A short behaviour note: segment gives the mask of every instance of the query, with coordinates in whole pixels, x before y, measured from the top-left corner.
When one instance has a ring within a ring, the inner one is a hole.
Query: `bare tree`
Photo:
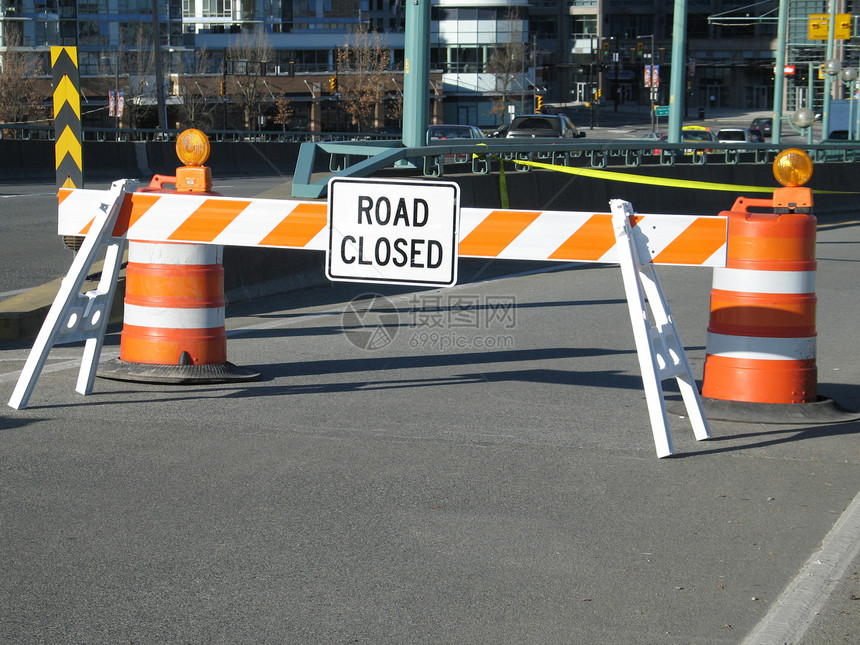
[[[265,64],[273,59],[274,51],[265,32],[262,29],[241,34],[227,51],[228,76],[227,94],[236,98],[241,104],[244,113],[245,129],[252,129],[251,124],[261,112],[262,104],[268,91],[262,74]]]
[[[341,104],[345,113],[349,116],[351,123],[362,130],[381,118],[380,110],[384,99],[390,90],[396,90],[396,86],[391,76],[391,51],[383,46],[380,35],[375,31],[370,31],[363,23],[356,31],[349,35],[345,46],[337,49],[337,69],[338,89],[342,95]]]
[[[487,63],[487,72],[496,76],[496,89],[500,94],[493,99],[493,106],[490,113],[499,114],[503,121],[512,95],[517,90],[522,91],[523,78],[527,65],[527,45],[522,38],[523,34],[518,10],[512,9],[505,14],[505,22],[516,26],[508,32],[507,41],[500,43],[490,51]]]
[[[20,31],[7,27],[6,39],[7,47],[0,60],[0,123],[17,123],[45,117],[45,110],[39,105],[44,98],[37,85],[37,77],[43,72],[40,60],[35,56],[20,49],[21,39]]]
[[[139,127],[140,123],[158,122],[157,111],[157,100],[155,66],[155,57],[152,45],[152,25],[147,23],[129,23],[130,27],[135,28],[126,33],[127,43],[134,43],[134,49],[126,55],[126,61],[129,77],[129,92],[131,96],[127,98],[126,105],[130,104],[129,114],[132,128]]]
[[[183,126],[205,129],[214,125],[215,103],[207,101],[207,96],[213,96],[218,93],[218,82],[205,74],[210,71],[211,63],[207,50],[203,47],[195,51],[193,57],[188,64],[183,60],[182,71],[178,76],[174,88],[175,94],[180,98]]]
[[[292,105],[292,100],[284,95],[276,104],[277,113],[274,118],[274,122],[282,126],[283,131],[286,131],[286,127],[292,120],[295,115],[295,111]]]

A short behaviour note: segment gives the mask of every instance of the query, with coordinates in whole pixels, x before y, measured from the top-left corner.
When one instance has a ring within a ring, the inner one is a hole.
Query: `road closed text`
[[[330,181],[329,207],[331,227],[327,270],[331,279],[391,282],[409,284],[453,284],[456,279],[456,235],[458,191],[456,185],[437,182],[378,182],[371,180],[360,181],[342,179]]]
[[[397,237],[393,239],[389,237],[376,237],[374,233],[385,228],[411,227],[413,235],[415,230],[426,226],[429,218],[429,207],[425,199],[413,198],[409,204],[406,199],[401,197],[394,205],[388,197],[383,196],[375,200],[368,195],[359,195],[357,206],[357,225],[368,227],[369,235],[345,235],[341,244],[341,261],[345,264],[353,264],[386,266],[390,263],[397,267],[426,268],[434,269],[440,267],[444,260],[443,244],[438,240],[415,237]],[[375,238],[375,242],[368,242]]]

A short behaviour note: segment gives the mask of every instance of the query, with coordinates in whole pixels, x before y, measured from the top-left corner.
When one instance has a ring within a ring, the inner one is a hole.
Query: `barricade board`
[[[238,246],[324,250],[329,249],[328,210],[326,202],[262,199],[248,199],[180,194],[130,193],[125,196],[113,233],[131,240],[206,243]],[[618,263],[618,254],[611,214],[570,211],[518,211],[495,209],[462,208],[460,212],[458,256],[467,257]],[[725,266],[727,251],[727,221],[726,217],[660,214],[636,214],[631,217],[633,237],[643,249],[643,259],[655,264],[719,267]],[[58,228],[59,235],[85,235],[105,200],[105,191],[60,189]]]
[[[432,230],[437,240],[445,236],[446,265],[442,278],[395,274],[393,278],[412,284],[454,284],[457,254],[473,257],[613,263],[620,265],[658,458],[674,453],[661,382],[675,377],[697,440],[711,436],[691,369],[653,265],[657,264],[726,267],[728,218],[682,215],[636,215],[628,201],[611,200],[611,214],[576,212],[463,209],[457,226],[458,189],[439,181],[436,187],[447,192],[439,201],[440,224]],[[344,179],[346,205],[345,216],[337,211],[339,186],[329,191],[330,203],[283,200],[239,199],[203,195],[128,192],[127,182],[116,182],[112,191],[61,190],[59,196],[59,234],[86,235],[87,248],[112,246],[112,239],[158,242],[175,242],[326,250],[338,252],[348,250],[361,256],[359,237],[372,228],[382,228],[390,249],[396,249],[396,221],[400,216],[402,228],[420,229],[429,222],[437,198],[409,183],[405,194],[403,185]],[[25,406],[43,361],[58,332],[59,324],[55,320],[53,329],[43,329],[39,358],[21,377],[10,405],[17,408]],[[65,302],[55,301],[55,307],[64,315],[75,299],[67,294]],[[374,282],[377,274],[348,274],[350,280]],[[74,278],[82,281],[89,267],[73,267]],[[105,330],[98,328],[87,341],[100,343]],[[403,235],[404,245],[430,238]],[[99,357],[84,358],[91,372]],[[330,276],[344,268],[326,268]],[[399,206],[391,209],[392,196]],[[87,394],[90,385],[78,389]]]

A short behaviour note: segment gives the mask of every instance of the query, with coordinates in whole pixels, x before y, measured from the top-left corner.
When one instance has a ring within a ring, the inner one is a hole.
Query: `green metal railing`
[[[485,139],[468,143],[437,141],[428,146],[411,148],[404,147],[401,142],[349,143],[306,142],[302,144],[292,184],[292,196],[302,198],[318,198],[325,195],[328,181],[331,177],[366,177],[384,169],[407,166],[426,177],[443,177],[447,172],[485,174],[499,170],[501,164],[518,172],[530,172],[534,167],[520,162],[538,162],[557,166],[601,168],[611,167],[670,166],[677,164],[771,164],[779,152],[797,145],[713,143],[671,143],[636,140],[579,140],[541,142],[537,139],[527,142],[498,139]],[[852,162],[860,160],[860,142],[847,142],[803,145],[815,162]],[[312,173],[321,167],[321,157],[328,160],[328,176],[312,181]]]

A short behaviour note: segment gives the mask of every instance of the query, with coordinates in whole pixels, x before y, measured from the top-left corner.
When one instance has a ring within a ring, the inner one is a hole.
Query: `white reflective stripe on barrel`
[[[726,335],[708,332],[706,354],[730,358],[765,360],[805,360],[814,359],[816,355],[816,337],[792,338],[770,338]]]
[[[713,288],[722,290],[749,293],[795,294],[815,293],[815,271],[772,271],[720,268],[715,268],[713,278]]]
[[[128,258],[130,262],[142,264],[193,265],[213,265],[222,263],[223,247],[219,245],[151,243],[131,241],[129,245],[129,253]]]
[[[225,323],[224,307],[206,308],[179,308],[140,306],[126,302],[124,306],[124,323],[135,326],[171,329],[207,329],[223,327]]]

